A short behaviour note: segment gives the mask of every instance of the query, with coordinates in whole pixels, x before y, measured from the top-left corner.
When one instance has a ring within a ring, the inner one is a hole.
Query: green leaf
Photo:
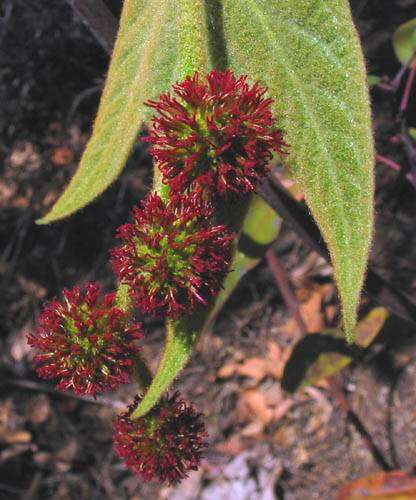
[[[365,67],[358,37],[352,21],[348,0],[223,0],[224,37],[227,43],[229,64],[237,73],[248,74],[252,80],[258,79],[268,86],[270,95],[275,99],[274,109],[291,147],[286,162],[300,187],[329,247],[343,309],[345,333],[350,341],[356,320],[356,312],[366,269],[373,228],[374,155],[370,108]]]
[[[376,86],[381,81],[381,77],[380,77],[376,75],[368,75],[368,84],[370,88]]]
[[[176,322],[168,322],[168,332],[166,348],[156,374],[151,385],[133,416],[137,418],[147,413],[155,405],[170,386],[188,361],[198,340],[203,333],[210,329],[222,307],[233,291],[242,277],[260,262],[269,245],[276,239],[281,227],[281,219],[260,197],[254,195],[251,200],[236,250],[230,267],[232,270],[228,275],[224,283],[224,287],[217,297],[215,304],[209,309],[201,309],[195,314]],[[237,215],[236,220],[240,219]]]
[[[132,418],[139,418],[151,410],[169,388],[176,377],[184,367],[188,360],[201,334],[202,328],[208,313],[208,310],[200,310],[190,317],[186,317],[178,321],[168,323],[167,342],[163,356],[156,373],[147,391],[139,405],[132,414]]]
[[[118,35],[92,135],[81,160],[80,166],[68,187],[49,213],[37,223],[46,224],[68,216],[85,206],[104,191],[119,175],[124,167],[129,154],[144,121],[151,117],[152,111],[143,104],[147,99],[156,99],[163,92],[168,90],[173,83],[191,72],[190,61],[194,62],[191,70],[199,69],[205,73],[207,52],[206,27],[202,0],[182,0],[178,2],[162,0],[125,0]],[[189,10],[187,4],[192,4]]]
[[[393,44],[394,50],[399,61],[403,64],[409,63],[412,58],[416,56],[416,17],[399,26],[395,32],[393,36]]]
[[[270,245],[277,239],[281,226],[281,219],[278,215],[260,196],[253,195],[248,212],[244,222],[242,232],[230,267],[231,271],[228,274],[224,282],[223,287],[218,295],[214,306],[204,326],[204,330],[208,330],[212,326],[225,303],[237,286],[240,280],[251,270],[259,264]]]
[[[313,385],[324,379],[334,375],[346,367],[354,360],[354,350],[343,341],[342,331],[338,329],[331,329],[318,334],[310,334],[301,339],[295,346],[285,368],[282,380],[282,387],[289,392],[294,392],[302,388]],[[368,347],[373,342],[384,326],[389,315],[388,310],[380,306],[371,310],[366,317],[357,324],[355,331],[357,345],[363,349]]]

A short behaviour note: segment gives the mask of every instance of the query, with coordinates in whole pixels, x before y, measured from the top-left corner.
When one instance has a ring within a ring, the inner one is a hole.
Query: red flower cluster
[[[42,352],[33,358],[40,366],[36,372],[41,378],[50,379],[55,378],[60,379],[56,389],[63,390],[73,389],[76,394],[90,394],[94,396],[104,391],[117,389],[121,384],[129,382],[134,362],[140,352],[134,341],[142,337],[140,324],[131,324],[126,314],[115,306],[115,294],[108,294],[100,301],[101,290],[98,283],[89,283],[83,293],[79,287],[64,291],[64,302],[55,299],[48,303],[39,319],[39,328],[28,336],[28,344]]]
[[[237,78],[231,70],[224,72],[213,70],[207,77],[207,82],[200,82],[198,73],[173,87],[176,98],[167,93],[160,96],[159,101],[149,101],[147,105],[156,109],[160,116],[153,117],[153,127],[146,141],[153,143],[151,153],[155,159],[167,182],[174,192],[180,192],[194,185],[212,193],[224,194],[228,192],[245,193],[253,191],[257,181],[268,173],[268,163],[272,156],[272,151],[283,154],[285,145],[282,133],[277,127],[271,111],[272,99],[265,97],[266,90],[258,82],[250,87],[245,76]]]
[[[232,71],[220,72],[214,70],[201,82],[197,73],[172,87],[175,95],[162,94],[159,100],[146,103],[158,112],[147,140],[152,143],[151,152],[170,191],[169,201],[165,201],[157,194],[149,194],[140,207],[133,208],[134,221],[117,229],[122,245],[112,251],[112,266],[121,283],[126,284],[141,312],[176,318],[189,313],[199,305],[207,305],[219,290],[229,267],[234,236],[225,225],[215,224],[214,206],[224,204],[218,197],[231,194],[243,195],[254,190],[258,181],[268,173],[268,164],[274,152],[285,154],[285,143],[271,112],[272,99],[265,97],[266,90],[258,82],[249,87],[246,76],[236,77]],[[102,297],[99,284],[89,283],[84,292],[78,287],[64,291],[64,301],[51,300],[40,317],[38,329],[28,336],[28,344],[40,351],[35,357],[38,375],[43,378],[57,378],[59,390],[73,389],[75,393],[96,395],[107,390],[112,390],[129,381],[140,350],[135,341],[142,337],[140,324],[131,322],[131,313],[116,307],[114,293]],[[137,397],[127,411],[118,417],[114,424],[114,444],[117,454],[125,459],[126,465],[146,480],[154,478],[173,483],[187,476],[188,471],[198,469],[207,434],[200,415],[175,394],[165,398],[145,416],[135,419],[133,413],[141,399]]]
[[[113,267],[121,282],[129,285],[137,301],[137,305],[143,313],[158,314],[166,314],[173,319],[186,312],[190,312],[198,303],[206,305],[221,285],[229,264],[232,236],[225,226],[211,224],[213,209],[209,204],[203,201],[199,192],[193,192],[187,195],[173,195],[167,204],[156,194],[151,194],[144,200],[142,208],[134,207],[134,222],[121,226],[118,230],[118,236],[125,244],[112,251]]]
[[[114,433],[113,437],[115,450],[119,457],[124,458],[127,466],[137,474],[141,475],[146,481],[156,478],[163,482],[174,483],[186,477],[188,471],[197,469],[200,462],[202,453],[207,444],[203,441],[207,436],[201,416],[192,406],[188,406],[183,400],[179,399],[179,393],[175,393],[172,397],[164,397],[158,405],[146,415],[138,419],[130,419],[131,415],[141,399],[137,396],[128,411],[119,416],[114,423]]]

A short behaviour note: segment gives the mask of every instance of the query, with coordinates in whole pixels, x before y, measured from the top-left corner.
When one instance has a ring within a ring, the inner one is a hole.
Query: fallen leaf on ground
[[[264,425],[268,425],[272,421],[273,415],[273,411],[267,404],[266,398],[264,394],[258,390],[254,389],[250,389],[245,391],[244,391],[242,395],[244,400],[254,414]]]
[[[409,473],[401,471],[393,471],[388,473],[382,472],[367,476],[350,483],[344,487],[338,495],[337,500],[413,500],[416,498],[416,477]]]
[[[237,363],[233,362],[231,362],[221,367],[218,371],[218,377],[221,378],[226,379],[232,377],[236,372],[238,365]]]
[[[242,396],[243,400],[248,406],[251,411],[253,416],[259,420],[264,427],[283,418],[293,405],[294,401],[289,398],[285,398],[281,392],[279,387],[272,387],[265,391],[258,389],[249,389],[243,392]],[[274,396],[273,391],[278,393]]]
[[[272,421],[276,422],[282,419],[292,407],[294,405],[294,401],[291,399],[285,399],[285,400],[281,402],[278,406],[274,408],[273,412]]]
[[[61,167],[69,165],[73,160],[74,158],[74,153],[70,148],[66,147],[57,147],[53,152],[51,158],[52,163],[56,166],[61,166]]]
[[[278,344],[274,341],[269,341],[267,351],[264,357],[253,357],[243,360],[239,363],[234,360],[221,367],[218,372],[218,378],[227,379],[235,375],[248,377],[258,382],[267,377],[271,377],[278,380],[281,378],[287,357]]]
[[[244,441],[240,435],[235,434],[225,441],[216,445],[215,448],[221,453],[232,456],[239,454],[247,448],[247,446]]]
[[[4,442],[8,443],[9,444],[17,444],[28,443],[31,441],[32,437],[31,433],[27,431],[21,430],[17,430],[19,431],[11,431],[4,435],[3,438]]]
[[[26,410],[26,414],[29,421],[34,424],[41,424],[47,420],[50,414],[51,410],[49,402],[49,398],[45,395],[41,394],[31,398],[28,402]]]
[[[262,422],[258,421],[253,421],[241,430],[240,435],[246,437],[257,437],[262,435],[264,428],[264,426]]]
[[[35,151],[33,144],[29,142],[23,142],[14,149],[9,157],[9,161],[11,166],[16,168],[24,166],[30,170],[35,170],[40,167],[42,161],[39,153]]]
[[[2,180],[0,180],[0,208],[5,209],[15,195],[17,191],[17,187],[16,183],[13,182],[8,180],[7,182]]]
[[[328,284],[319,286],[315,286],[311,288],[301,288],[296,291],[296,295],[300,303],[299,306],[300,314],[303,319],[307,329],[307,333],[319,332],[325,328],[325,317],[323,311],[323,302],[332,290],[332,285]],[[299,329],[298,324],[294,318],[290,317],[286,323],[280,327],[280,331],[287,336],[298,336],[302,333]]]

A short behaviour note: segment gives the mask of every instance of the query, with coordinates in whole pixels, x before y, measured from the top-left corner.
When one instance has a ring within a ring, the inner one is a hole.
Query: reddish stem
[[[406,174],[406,178],[412,185],[416,190],[416,173],[414,172],[410,172]]]
[[[391,81],[390,85],[393,90],[393,91],[397,91],[398,87],[399,87],[404,74],[407,71],[409,62],[403,65],[402,66],[399,71],[396,75],[394,79]]]
[[[343,386],[335,376],[328,379],[329,386],[339,405],[346,414],[350,422],[351,422],[362,438],[365,445],[378,465],[386,472],[393,470],[391,466],[388,462],[383,453],[375,443],[371,435],[352,408],[344,392]]]
[[[391,168],[397,171],[400,171],[402,167],[397,163],[392,160],[377,153],[376,153],[375,157],[378,162],[382,163]]]
[[[297,324],[303,336],[307,334],[307,328],[301,315],[298,302],[289,284],[289,281],[286,273],[278,258],[271,247],[267,252],[266,255],[269,267],[273,275],[280,292],[285,302]]]
[[[414,63],[411,68],[411,70],[407,80],[401,102],[400,107],[400,113],[404,113],[407,110],[411,90],[415,79],[416,73],[416,63]]]

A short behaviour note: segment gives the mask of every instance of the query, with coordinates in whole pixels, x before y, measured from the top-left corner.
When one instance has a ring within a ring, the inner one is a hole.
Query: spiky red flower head
[[[154,479],[172,484],[186,477],[188,472],[198,468],[202,453],[206,446],[205,439],[207,435],[200,413],[196,412],[192,405],[187,405],[179,396],[179,392],[170,397],[164,397],[158,405],[149,413],[137,419],[132,419],[131,416],[140,401],[140,397],[136,396],[134,402],[129,409],[115,420],[113,439],[115,451],[119,457],[124,458],[127,466],[135,473],[141,476],[147,481]]]
[[[161,95],[158,101],[148,101],[147,105],[156,109],[159,115],[153,118],[150,134],[145,140],[152,143],[151,153],[155,159],[167,182],[175,192],[181,192],[193,184],[210,191],[214,190],[222,195],[228,192],[246,193],[254,190],[257,181],[268,173],[268,164],[272,156],[272,151],[284,154],[284,144],[282,132],[277,128],[271,110],[272,99],[265,97],[266,89],[257,82],[249,87],[246,76],[236,77],[231,70],[223,72],[214,70],[201,82],[198,73],[179,84],[173,86],[175,97],[167,93]]]
[[[78,285],[71,290],[63,290],[64,299],[61,303],[56,298],[47,304],[39,318],[39,327],[35,332],[28,335],[28,344],[41,352],[34,357],[35,362],[41,366],[37,368],[37,374],[43,379],[60,379],[56,389],[65,391],[71,389],[77,394],[89,394],[95,396],[104,391],[117,389],[121,384],[129,382],[134,362],[140,352],[134,341],[142,337],[140,324],[130,324],[127,314],[115,306],[115,294],[109,294],[100,299],[101,289],[98,283],[89,283],[83,292]]]
[[[176,318],[185,312],[189,312],[199,303],[205,305],[217,292],[227,271],[229,265],[232,236],[224,225],[215,225],[211,222],[213,210],[197,191],[186,195],[174,195],[167,204],[156,194],[149,194],[140,207],[133,208],[134,222],[121,226],[118,230],[118,237],[123,241],[124,245],[112,251],[112,261],[114,270],[122,283],[128,284],[137,300],[137,305],[142,312],[156,315],[165,314],[172,318]]]

